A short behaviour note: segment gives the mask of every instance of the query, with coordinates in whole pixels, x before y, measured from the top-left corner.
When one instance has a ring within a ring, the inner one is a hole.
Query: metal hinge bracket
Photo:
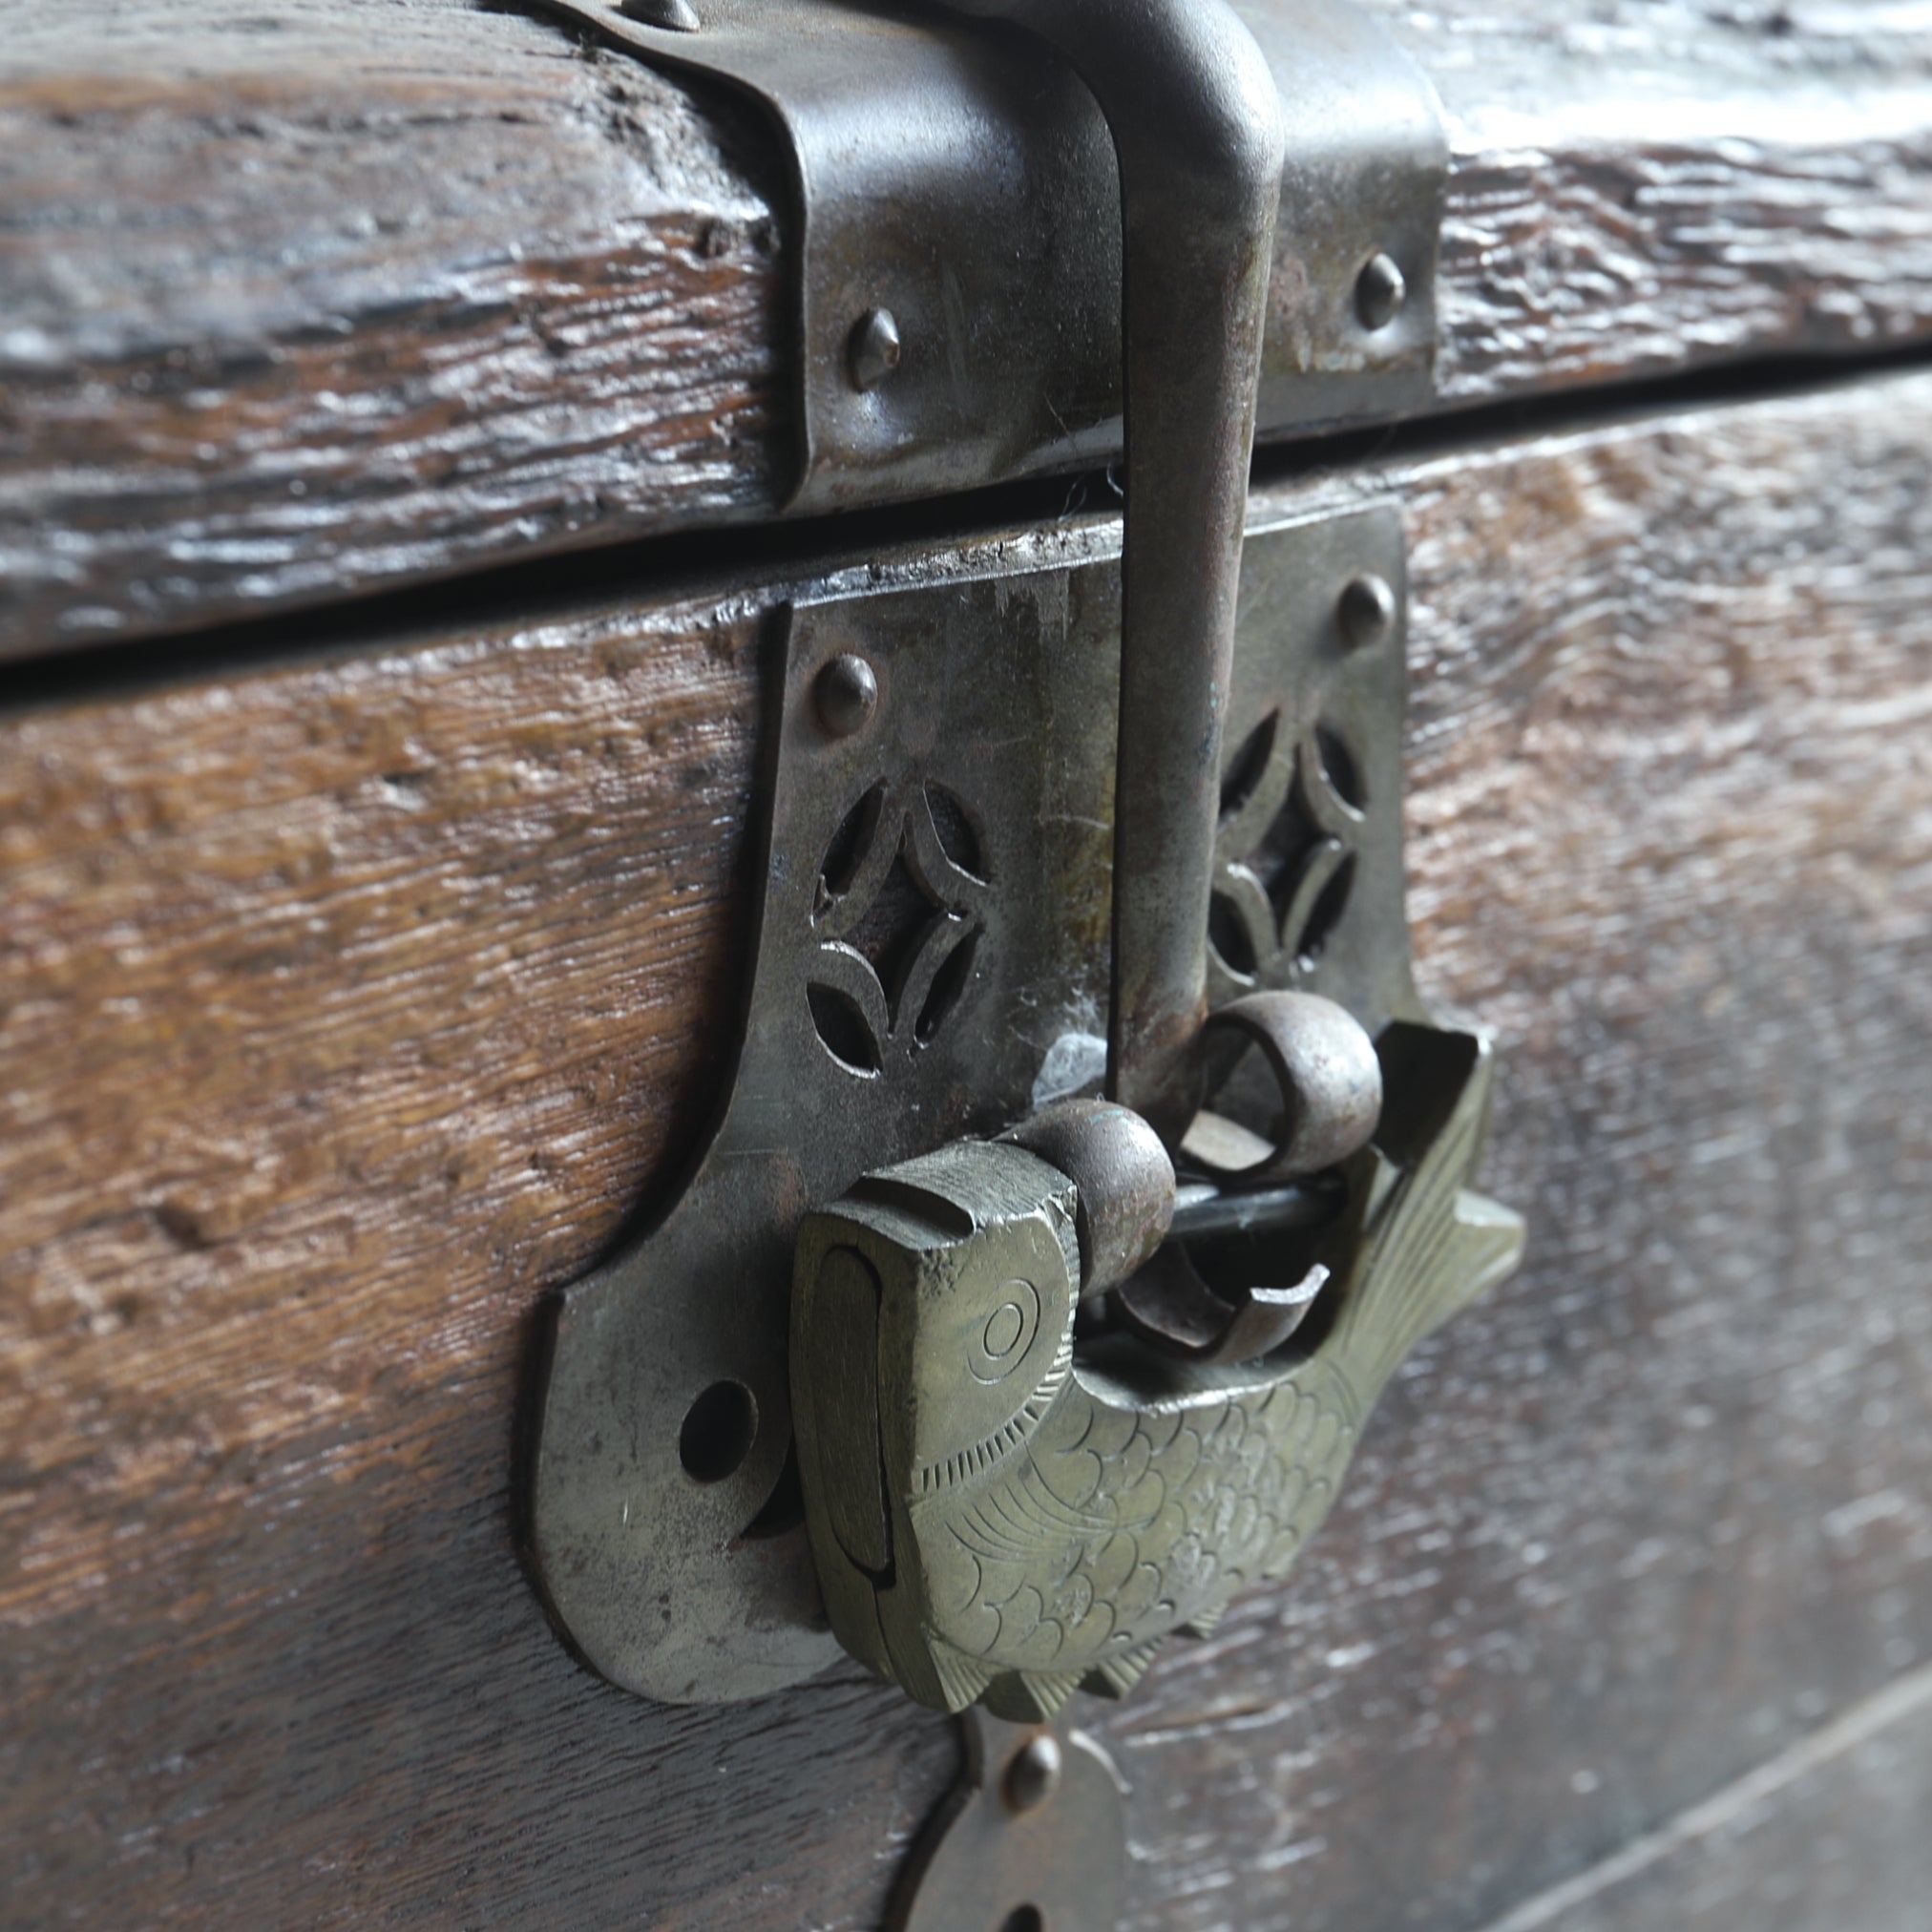
[[[939,6],[900,12],[845,0],[536,0],[658,67],[719,77],[748,93],[778,122],[796,190],[801,461],[787,507],[804,513],[927,496],[1106,462],[1122,447],[1121,192],[1115,147],[1094,96],[1062,57],[1035,40],[957,18]],[[1382,22],[1345,0],[1236,0],[1238,12],[1272,72],[1288,136],[1269,286],[1257,420],[1261,437],[1417,412],[1434,397],[1437,262],[1449,144],[1431,85]]]

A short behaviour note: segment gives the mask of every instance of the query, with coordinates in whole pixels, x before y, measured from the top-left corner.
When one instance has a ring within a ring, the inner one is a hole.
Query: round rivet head
[[[1406,282],[1398,265],[1388,254],[1378,251],[1370,258],[1359,272],[1355,289],[1356,311],[1364,327],[1375,332],[1386,326],[1402,311],[1407,296]]]
[[[878,684],[872,668],[862,657],[849,653],[834,658],[822,668],[815,682],[815,702],[818,717],[825,729],[834,737],[850,737],[861,729],[872,718],[878,704]]]
[[[625,18],[666,31],[683,32],[700,32],[702,19],[687,0],[620,0],[618,10]]]
[[[1361,649],[1385,640],[1394,630],[1397,615],[1396,598],[1387,579],[1376,574],[1364,572],[1352,578],[1342,591],[1338,604],[1338,616],[1345,642],[1353,649]]]
[[[1017,1813],[1029,1812],[1052,1796],[1061,1778],[1062,1755],[1059,1741],[1049,1732],[1040,1732],[1028,1739],[1009,1761],[1003,1783],[1004,1796],[1009,1807]]]
[[[848,367],[853,386],[863,393],[882,384],[898,368],[902,347],[900,333],[894,316],[888,308],[878,307],[867,311],[853,326],[848,343]]]

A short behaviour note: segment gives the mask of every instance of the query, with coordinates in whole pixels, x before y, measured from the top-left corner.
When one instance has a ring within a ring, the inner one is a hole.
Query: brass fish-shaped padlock
[[[864,1178],[838,1203],[807,1218],[798,1240],[792,1323],[793,1402],[809,1535],[833,1628],[847,1649],[926,1705],[952,1712],[982,1699],[998,1715],[1048,1717],[1078,1686],[1119,1696],[1140,1678],[1164,1636],[1208,1627],[1239,1587],[1284,1573],[1329,1509],[1369,1408],[1414,1343],[1516,1265],[1522,1238],[1520,1218],[1466,1188],[1482,1140],[1492,1070],[1487,1045],[1473,1035],[1403,1025],[1410,1059],[1428,1061],[1427,1105],[1388,1108],[1376,1140],[1347,1164],[1345,1202],[1318,1240],[1330,1276],[1311,1317],[1273,1355],[1234,1366],[1171,1358],[1119,1332],[1074,1339],[1082,1266],[1078,1189],[1056,1166],[1017,1145],[965,1141]]]

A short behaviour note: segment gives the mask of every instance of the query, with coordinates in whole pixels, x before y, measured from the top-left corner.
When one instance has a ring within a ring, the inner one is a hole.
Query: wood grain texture
[[[0,658],[147,636],[647,533],[774,514],[792,465],[783,158],[723,94],[694,94],[507,6],[466,0],[325,0],[270,19],[246,0],[122,0],[10,20],[0,106]],[[1441,284],[1441,402],[1448,407],[1780,352],[1867,349],[1932,335],[1932,34],[1917,9],[1713,9],[1681,0],[1453,0],[1429,11],[1374,0],[1438,85],[1455,145]]]
[[[244,0],[139,0],[117,8],[110,34],[92,10],[12,22],[0,89],[0,652],[142,634],[425,578],[611,536],[704,523],[771,504],[790,451],[779,379],[786,351],[775,222],[779,159],[721,93],[696,100],[635,63],[586,52],[550,22],[464,0],[342,0],[270,18]]]
[[[1922,1827],[1932,1811],[1932,1667],[1922,1667],[1656,1831],[1645,1835],[1595,1868],[1517,1908],[1487,1932],[1646,1932],[1666,1925],[1721,1932],[1747,1925],[1763,1932],[1915,1932],[1932,1897],[1932,1846]]]
[[[1699,1799],[1932,1651],[1932,1318],[1922,1266],[1932,1240],[1932,1150],[1924,1071],[1932,1040],[1932,770],[1924,752],[1932,696],[1926,381],[1795,403],[1681,418],[1430,465],[1402,477],[1418,609],[1410,739],[1412,914],[1423,984],[1500,1030],[1501,1095],[1484,1187],[1529,1217],[1526,1271],[1422,1349],[1387,1399],[1339,1507],[1284,1594],[1239,1605],[1210,1645],[1165,1663],[1115,1732],[1142,1800],[1137,1925],[1199,1931],[1268,1922],[1291,1899],[1299,1926],[1474,1926]]]
[[[872,1925],[906,1837],[951,1774],[949,1729],[845,1669],[783,1698],[721,1712],[635,1703],[582,1672],[547,1628],[511,1548],[512,1418],[532,1310],[675,1176],[712,1096],[741,950],[739,857],[753,782],[761,608],[777,581],[535,617],[0,723],[0,1922],[10,1927]],[[1174,1648],[1103,1728],[1132,1785],[1135,1926],[1475,1927],[1614,1853],[1932,1655],[1932,1152],[1923,1071],[1932,1042],[1932,377],[1544,436],[1466,457],[1297,483],[1290,504],[1400,490],[1413,541],[1412,907],[1425,981],[1500,1029],[1504,1084],[1487,1186],[1531,1216],[1530,1267],[1422,1350],[1385,1398],[1338,1510],[1287,1586],[1240,1600],[1210,1643]],[[1797,1884],[1894,1884],[1913,1843],[1873,1835],[1776,1846]],[[961,567],[933,552],[891,571]]]

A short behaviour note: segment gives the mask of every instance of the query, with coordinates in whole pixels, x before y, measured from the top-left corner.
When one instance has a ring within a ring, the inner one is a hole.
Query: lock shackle
[[[1125,462],[1123,639],[1116,776],[1107,1096],[1145,1116],[1170,1147],[1178,1144],[1201,1100],[1201,1036],[1207,1014],[1207,938],[1221,762],[1268,293],[1286,139],[1279,94],[1265,56],[1225,0],[947,0],[957,11],[1012,21],[1053,44],[1093,92],[1114,141],[1121,184]]]

